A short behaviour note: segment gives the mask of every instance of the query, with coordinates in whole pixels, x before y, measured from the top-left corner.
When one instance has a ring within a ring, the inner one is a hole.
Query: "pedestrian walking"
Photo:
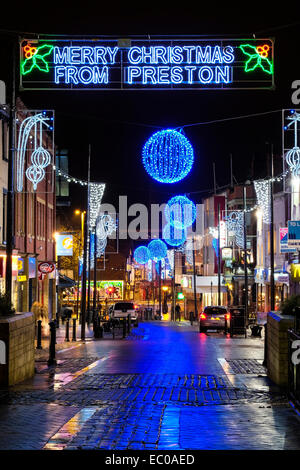
[[[176,322],[177,320],[181,321],[181,309],[179,304],[177,304],[175,308],[176,318]]]

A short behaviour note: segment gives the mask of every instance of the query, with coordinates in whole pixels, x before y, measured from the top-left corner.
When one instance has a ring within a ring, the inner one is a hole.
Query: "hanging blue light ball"
[[[150,253],[147,247],[143,246],[139,246],[139,247],[135,249],[134,254],[134,258],[137,263],[140,264],[144,265],[145,264],[151,259],[150,254]]]
[[[158,239],[156,240],[152,240],[148,245],[148,251],[149,249],[151,259],[157,261],[164,259],[167,254],[167,246],[162,240]]]
[[[169,224],[167,224],[163,229],[162,237],[166,242],[166,243],[172,246],[179,246],[183,244],[186,240],[186,230],[184,229],[179,229]]]
[[[142,159],[144,167],[150,176],[157,181],[164,183],[175,183],[185,178],[190,171],[192,167],[194,159],[194,154],[192,146],[186,137],[179,132],[173,129],[166,129],[153,134],[145,144],[142,153]]]
[[[175,196],[168,201],[165,208],[165,216],[167,220],[170,224],[179,229],[183,229],[191,226],[196,219],[197,211],[195,203],[185,196],[179,195]]]

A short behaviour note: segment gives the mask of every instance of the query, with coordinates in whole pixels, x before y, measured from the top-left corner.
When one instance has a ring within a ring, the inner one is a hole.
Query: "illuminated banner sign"
[[[20,89],[48,89],[107,89],[112,90],[129,89],[229,89],[274,88],[274,68],[273,63],[274,47],[271,39],[172,39],[130,40],[124,41],[116,39],[94,40],[63,39],[37,40],[23,39],[20,43]]]
[[[283,253],[296,252],[297,250],[298,249],[289,247],[288,242],[288,227],[283,227],[285,228],[279,228],[280,236],[280,253]]]
[[[56,252],[57,256],[73,256],[73,235],[65,234],[57,234],[56,237]]]
[[[292,247],[299,249],[300,247],[300,221],[295,220],[297,221],[288,221],[288,247],[290,248],[294,248]]]

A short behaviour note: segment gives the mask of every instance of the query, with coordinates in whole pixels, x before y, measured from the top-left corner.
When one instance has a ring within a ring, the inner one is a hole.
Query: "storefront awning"
[[[57,287],[58,289],[62,289],[75,286],[75,284],[76,284],[74,280],[64,275],[59,274],[59,282]]]

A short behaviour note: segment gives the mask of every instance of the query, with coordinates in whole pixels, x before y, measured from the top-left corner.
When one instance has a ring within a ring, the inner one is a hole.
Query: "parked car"
[[[131,321],[134,322],[135,326],[137,326],[138,322],[138,306],[131,302],[117,302],[115,303],[109,307],[109,319],[112,321],[119,321],[120,317],[121,318],[127,317],[130,314]]]
[[[204,310],[199,316],[199,332],[205,332],[209,329],[218,330],[224,330],[225,332],[226,327],[229,328],[230,322],[230,313],[227,307],[221,306],[208,306],[204,308]]]

